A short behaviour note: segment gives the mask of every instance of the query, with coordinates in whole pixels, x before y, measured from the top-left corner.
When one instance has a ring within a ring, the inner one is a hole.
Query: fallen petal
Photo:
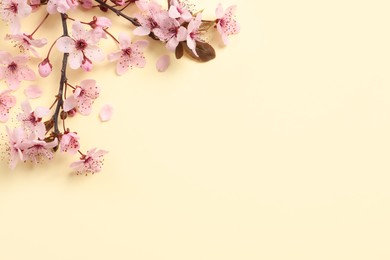
[[[163,72],[169,67],[170,63],[170,59],[169,55],[164,55],[162,56],[157,60],[156,67],[159,72]]]
[[[99,116],[101,121],[104,122],[109,121],[111,119],[113,112],[113,107],[110,105],[107,104],[103,106],[100,111]]]
[[[41,97],[43,92],[39,86],[35,85],[30,85],[25,89],[24,93],[28,99],[33,99]]]

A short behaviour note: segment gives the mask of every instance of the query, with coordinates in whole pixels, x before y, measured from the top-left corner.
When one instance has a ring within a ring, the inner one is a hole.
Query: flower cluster
[[[94,102],[99,96],[101,88],[97,82],[89,77],[85,79],[70,79],[66,68],[91,72],[96,64],[106,60],[115,64],[115,72],[119,75],[124,75],[132,67],[141,68],[146,67],[146,59],[144,53],[151,41],[158,41],[165,45],[168,52],[173,52],[176,58],[180,59],[185,55],[199,62],[206,62],[216,58],[215,49],[206,41],[206,33],[215,32],[220,35],[223,44],[228,44],[228,36],[239,33],[240,27],[235,17],[236,6],[229,6],[225,11],[221,4],[217,5],[214,19],[205,19],[202,12],[183,0],[167,0],[167,7],[152,0],[0,0],[0,19],[9,26],[9,31],[4,34],[4,39],[18,49],[20,53],[11,53],[0,50],[0,83],[4,82],[3,89],[0,84],[0,122],[6,122],[9,118],[10,110],[16,108],[17,101],[13,92],[23,86],[23,81],[34,81],[39,78],[49,77],[57,67],[60,74],[58,92],[51,106],[32,108],[28,99],[20,103],[21,112],[16,117],[18,124],[16,128],[6,127],[8,138],[9,167],[13,169],[21,162],[39,163],[52,159],[56,151],[79,156],[79,160],[69,165],[79,174],[95,173],[101,171],[106,151],[93,148],[83,153],[81,150],[80,137],[75,130],[67,127],[66,121],[75,116],[87,116],[92,112]],[[63,30],[51,44],[46,38],[38,36],[51,16],[59,17],[57,26]],[[116,37],[110,32],[114,23],[104,14],[112,12],[132,25],[131,31],[122,32]],[[41,21],[32,32],[22,31],[21,20],[30,17],[34,13],[43,14]],[[42,90],[37,85],[31,85],[23,90],[28,98],[36,98],[42,95]],[[157,70],[161,72],[166,70],[170,63],[169,56],[165,54],[155,62]],[[110,53],[104,53],[100,46],[101,40],[111,40],[117,46],[117,50]],[[109,121],[113,109],[109,104],[102,108],[99,115],[102,121]],[[77,8],[91,15],[89,20],[83,20],[72,16]],[[55,50],[63,54],[62,64],[54,64],[50,55]],[[39,62],[38,68],[32,69],[29,64],[32,59]],[[132,14],[128,13],[130,5],[136,5],[138,11]],[[132,34],[146,39],[133,41],[131,35]],[[46,54],[42,57],[42,53],[47,46]]]

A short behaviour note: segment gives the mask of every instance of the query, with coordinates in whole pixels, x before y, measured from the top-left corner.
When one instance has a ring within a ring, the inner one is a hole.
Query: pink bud
[[[81,3],[82,7],[86,9],[91,9],[93,5],[93,4],[92,0],[85,0],[81,1]]]
[[[50,74],[52,70],[52,66],[48,58],[45,58],[38,66],[38,71],[41,77],[46,77]]]
[[[92,21],[89,23],[92,28],[100,27],[104,29],[110,27],[112,24],[111,20],[109,18],[105,17],[98,17],[94,16]]]
[[[125,4],[125,0],[112,0],[110,1],[117,5],[122,6]]]
[[[82,62],[81,67],[84,71],[88,72],[92,70],[93,66],[92,62],[86,57],[85,56]]]
[[[72,109],[68,111],[67,110],[67,115],[70,117],[74,117],[76,114],[77,113],[76,108],[74,108]]]
[[[40,0],[30,0],[30,1],[29,5],[31,6],[33,11],[37,11],[35,10],[39,9],[39,7],[41,4]]]

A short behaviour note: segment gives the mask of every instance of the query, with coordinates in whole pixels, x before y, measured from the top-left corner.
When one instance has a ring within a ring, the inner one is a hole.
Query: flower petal
[[[151,31],[150,30],[149,28],[141,26],[137,27],[137,28],[133,30],[133,34],[139,36],[144,36],[149,35]]]
[[[34,111],[34,115],[39,118],[42,118],[50,113],[50,109],[49,109],[45,107],[37,107]]]
[[[41,97],[43,92],[41,88],[39,86],[35,85],[30,85],[24,90],[24,94],[30,99],[33,99]]]
[[[111,105],[107,104],[103,106],[100,111],[99,116],[101,121],[104,122],[109,121],[111,119],[113,112],[113,107]]]
[[[80,67],[82,63],[83,55],[81,51],[77,51],[75,52],[71,52],[69,55],[69,65],[72,69],[76,69],[80,68]]]
[[[103,52],[102,51],[98,46],[90,45],[84,50],[84,52],[86,57],[95,62],[99,62],[104,60],[105,57]]]
[[[77,103],[77,101],[74,97],[73,95],[69,97],[64,100],[63,107],[64,111],[67,112],[71,110],[76,107]]]
[[[58,49],[58,50],[64,53],[69,53],[74,51],[75,49],[75,41],[71,38],[67,36],[65,36],[58,39],[56,45]]]
[[[125,49],[129,47],[130,47],[131,43],[131,39],[130,36],[124,33],[120,33],[119,36],[120,47],[121,49]]]
[[[156,67],[159,72],[163,72],[169,67],[170,63],[170,57],[168,55],[164,55],[162,56],[157,60]]]

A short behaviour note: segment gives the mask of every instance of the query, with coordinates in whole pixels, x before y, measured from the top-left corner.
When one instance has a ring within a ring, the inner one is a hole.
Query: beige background
[[[35,167],[21,165],[13,172],[9,171],[5,162],[0,162],[0,259],[51,259],[220,260],[251,259],[390,259],[390,204],[390,76],[390,4],[388,0],[359,1],[336,0],[320,1],[251,1],[235,0],[242,27],[241,35],[231,38],[231,44],[226,48],[217,47],[217,59],[207,64],[197,64],[187,59],[174,63],[166,73],[158,73],[153,66],[156,59],[165,49],[153,43],[149,48],[147,69],[135,69],[123,77],[114,77],[114,65],[97,65],[94,74],[70,73],[75,82],[88,77],[96,77],[104,90],[90,117],[80,117],[69,122],[69,126],[81,134],[83,150],[96,146],[110,150],[103,173],[88,177],[72,175],[67,166],[74,158],[59,154],[52,163]],[[98,109],[105,103],[114,104],[115,112],[112,121],[102,124],[97,118]],[[38,82],[49,93],[55,94],[58,78],[54,72],[53,77]],[[53,26],[37,34],[55,38],[61,29]],[[198,4],[207,7],[211,15],[217,1]],[[49,97],[34,101],[35,105],[50,105]],[[113,32],[118,32],[129,25],[122,22]],[[51,16],[50,20],[54,25],[60,18]],[[10,44],[1,42],[0,48],[9,48]],[[34,14],[33,19],[39,20],[42,14]],[[21,101],[23,96],[21,87],[18,93]],[[213,43],[220,46],[220,40],[214,39]],[[225,6],[234,2],[225,1]]]

